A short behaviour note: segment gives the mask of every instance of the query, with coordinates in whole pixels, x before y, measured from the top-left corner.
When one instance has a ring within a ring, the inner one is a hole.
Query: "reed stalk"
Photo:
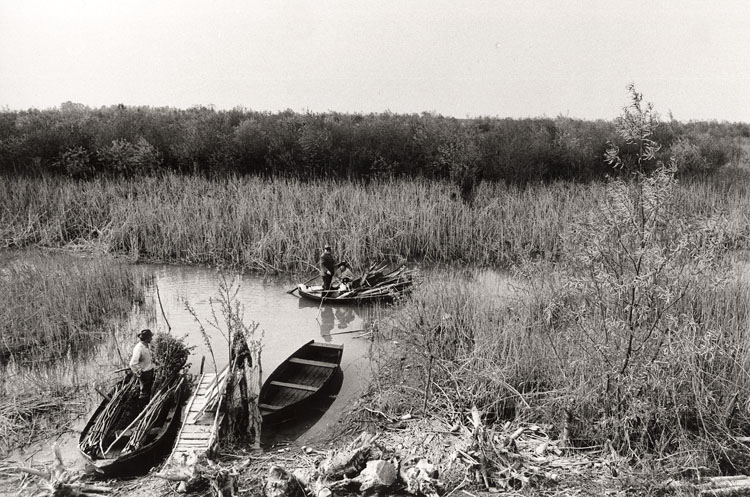
[[[263,272],[307,271],[315,264],[321,244],[330,242],[339,257],[361,267],[373,260],[402,258],[430,263],[508,266],[526,257],[554,260],[560,251],[560,236],[575,214],[586,211],[607,194],[604,183],[580,184],[569,182],[530,185],[524,188],[486,182],[478,186],[471,206],[453,198],[457,189],[452,183],[419,179],[383,179],[365,183],[325,180],[309,181],[236,177],[224,180],[168,175],[160,177],[82,181],[0,177],[0,246],[11,247],[43,246],[108,251],[139,259],[240,266]],[[743,220],[750,207],[750,196],[740,182],[718,176],[680,185],[679,205],[687,213],[699,213],[709,208],[726,213],[728,235],[736,247],[747,247],[750,229]]]

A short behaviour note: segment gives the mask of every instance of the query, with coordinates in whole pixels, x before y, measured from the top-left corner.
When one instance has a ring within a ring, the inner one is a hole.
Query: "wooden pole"
[[[431,353],[430,355],[428,367],[428,373],[427,382],[425,388],[423,407],[422,411],[426,414],[426,410],[428,399],[431,381],[432,368],[434,357]]]

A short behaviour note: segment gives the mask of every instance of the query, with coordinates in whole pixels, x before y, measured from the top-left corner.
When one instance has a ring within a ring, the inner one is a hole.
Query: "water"
[[[370,340],[361,337],[378,308],[367,307],[318,305],[286,292],[296,285],[287,278],[282,278],[227,274],[225,281],[230,285],[231,293],[244,309],[244,321],[248,326],[257,323],[256,337],[261,337],[262,345],[261,367],[265,378],[292,353],[311,339],[344,345],[341,367],[343,374],[343,382],[338,395],[324,415],[304,434],[303,438],[314,437],[326,429],[349,402],[361,395],[368,384],[370,376]],[[214,354],[217,369],[221,370],[228,362],[228,345],[223,333],[225,329],[219,301],[222,277],[217,271],[203,267],[160,265],[152,265],[144,268],[156,278],[150,297],[156,311],[156,322],[143,323],[154,331],[166,332],[169,325],[176,336],[184,336],[187,344],[195,347],[191,359],[191,371],[196,373],[200,370],[201,357],[205,357],[204,369],[213,371],[214,365],[200,325],[186,307],[188,303],[202,323]],[[209,323],[220,324],[219,330]]]
[[[296,281],[283,277],[261,277],[254,275],[239,275],[228,273],[226,281],[237,291],[236,298],[244,308],[244,323],[258,323],[256,336],[261,336],[263,347],[261,364],[264,378],[301,345],[312,339],[344,345],[340,389],[326,410],[317,412],[297,429],[280,431],[277,440],[294,440],[299,444],[311,444],[324,439],[324,434],[341,413],[365,392],[371,377],[369,337],[363,335],[372,321],[389,316],[388,306],[329,306],[307,301],[286,292],[296,286]],[[135,333],[146,326],[157,332],[166,332],[170,326],[173,334],[185,338],[187,345],[195,347],[190,358],[191,372],[198,373],[203,356],[205,370],[212,370],[214,365],[199,324],[186,308],[188,302],[202,323],[214,353],[217,370],[223,368],[228,359],[228,347],[222,332],[212,327],[212,305],[219,323],[223,325],[218,299],[221,275],[213,269],[202,267],[166,265],[139,265],[146,273],[153,274],[154,282],[146,297],[148,306],[155,312],[144,313],[135,312],[103,346],[96,362],[89,365],[108,372],[121,363],[120,356],[127,360],[137,340]],[[507,298],[510,292],[507,275],[491,271],[469,271],[459,277],[481,287],[486,295],[496,298]],[[71,431],[59,439],[65,461],[75,467],[82,467],[82,461],[76,450],[78,435],[86,421],[85,417],[72,424]],[[37,462],[51,459],[50,440],[23,450],[25,462],[31,454]],[[422,275],[438,286],[442,278],[455,278],[454,272],[437,270]]]

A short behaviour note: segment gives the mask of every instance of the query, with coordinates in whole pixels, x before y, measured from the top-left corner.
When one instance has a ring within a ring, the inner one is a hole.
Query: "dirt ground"
[[[610,496],[614,497],[675,495],[679,497],[699,494],[689,485],[670,484],[670,475],[651,469],[642,461],[639,469],[607,450],[576,450],[564,447],[549,427],[506,423],[503,427],[476,426],[468,416],[465,423],[449,424],[443,420],[427,417],[391,418],[382,413],[371,411],[357,416],[359,420],[343,419],[313,440],[307,440],[305,445],[295,441],[280,442],[261,451],[254,451],[242,448],[223,448],[216,457],[214,469],[222,468],[236,477],[240,496],[260,496],[270,468],[277,465],[288,471],[311,472],[332,454],[344,451],[363,431],[375,436],[373,443],[385,459],[402,461],[415,457],[426,459],[437,468],[440,493],[444,496],[471,497],[503,495],[512,496]],[[82,482],[109,487],[111,497],[153,497],[178,495],[176,484],[154,476],[159,467],[143,476],[116,480],[92,480],[85,476]],[[12,469],[15,463],[0,460],[0,496],[31,496],[44,487],[44,480],[38,476],[22,475]],[[72,475],[80,475],[82,468],[79,460],[66,451],[64,460]],[[49,450],[46,458],[37,456],[34,467],[42,469],[55,459]],[[209,484],[190,492],[194,496],[212,495]],[[407,495],[402,487],[396,486],[386,495]]]
[[[557,442],[546,437],[542,426],[514,426],[500,432],[485,432],[482,436],[495,441],[496,454],[489,454],[486,446],[484,457],[477,449],[477,435],[460,426],[447,426],[437,419],[413,418],[381,424],[377,428],[374,444],[401,461],[414,455],[427,459],[437,467],[443,495],[461,497],[506,495],[523,496],[595,496],[698,495],[690,490],[669,488],[667,475],[636,473],[624,462],[609,454],[559,449]],[[291,442],[280,444],[258,453],[234,448],[217,455],[218,466],[235,474],[239,484],[239,496],[259,496],[270,467],[279,466],[290,472],[297,470],[311,470],[333,452],[343,450],[357,434],[351,432],[304,446]],[[177,495],[175,484],[153,476],[154,470],[147,475],[132,479],[95,482],[109,487],[111,497],[148,497]],[[0,495],[30,496],[38,488],[39,479],[27,477],[12,482],[12,492]],[[207,485],[193,491],[190,495],[212,495]],[[390,495],[405,495],[402,488],[394,488]]]

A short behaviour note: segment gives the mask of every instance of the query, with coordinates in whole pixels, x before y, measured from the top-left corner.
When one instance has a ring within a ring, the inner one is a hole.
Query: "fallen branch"
[[[46,493],[40,495],[47,495],[51,497],[63,496],[76,497],[94,497],[101,494],[109,493],[112,488],[102,485],[94,485],[83,483],[79,481],[83,475],[69,470],[64,465],[58,444],[54,443],[53,450],[56,459],[46,470],[42,470],[26,467],[20,467],[14,468],[16,471],[32,475],[45,480],[40,490]]]

